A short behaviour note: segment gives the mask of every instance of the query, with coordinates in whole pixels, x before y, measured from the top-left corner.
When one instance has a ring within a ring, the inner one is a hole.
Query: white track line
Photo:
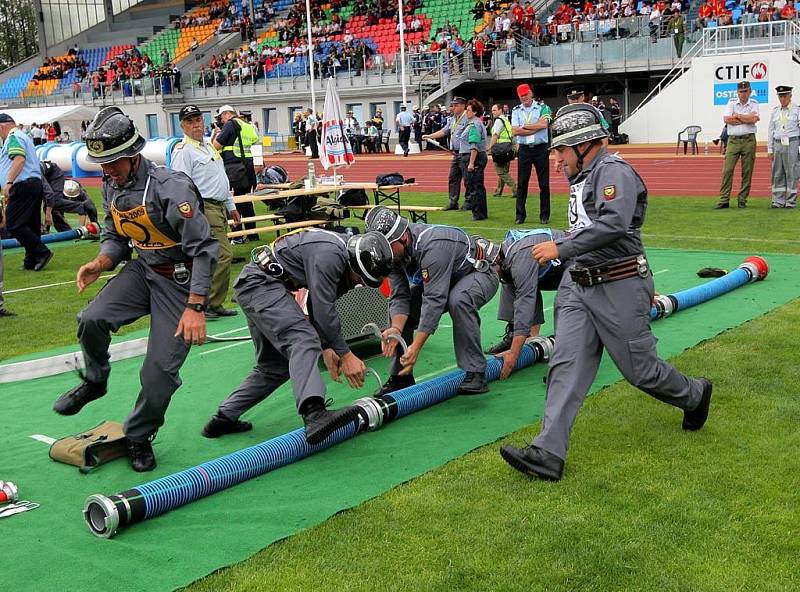
[[[219,337],[233,333],[239,332],[248,329],[248,327],[247,326],[243,326],[235,329],[229,330],[224,332],[211,335],[213,337]]]
[[[33,290],[55,287],[72,284],[75,284],[75,280],[68,281],[55,283],[16,289],[12,290],[5,290],[4,293],[5,295]],[[117,274],[109,274],[111,275],[102,276],[97,279],[107,279],[115,276]]]
[[[204,356],[224,350],[240,346],[246,344],[252,343],[252,341],[242,341],[223,346],[218,348],[200,353],[200,356]]]
[[[51,437],[39,434],[35,434],[28,436],[31,438],[49,445],[51,445],[57,441],[56,439]]]
[[[664,273],[670,271],[669,269],[664,269],[653,273],[653,276],[660,275],[658,274]]]

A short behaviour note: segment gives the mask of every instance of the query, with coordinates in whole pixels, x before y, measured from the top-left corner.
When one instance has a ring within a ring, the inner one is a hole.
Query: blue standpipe
[[[356,436],[365,431],[374,431],[391,422],[454,397],[465,373],[459,369],[386,395],[360,398],[352,404],[358,408],[359,420],[336,431],[321,443],[311,446],[305,441],[304,429],[298,429],[258,444],[110,496],[95,494],[88,497],[84,505],[83,515],[91,533],[102,538],[111,538],[124,528],[159,515],[242,482],[295,462]],[[758,258],[749,258],[740,267],[723,277],[693,288],[671,295],[660,295],[651,313],[653,319],[661,318],[719,296],[752,281],[765,278],[768,270],[765,260]],[[539,336],[527,341],[515,365],[514,372],[548,359],[553,351],[554,338]],[[499,378],[503,362],[491,355],[487,359],[486,380],[490,382]]]

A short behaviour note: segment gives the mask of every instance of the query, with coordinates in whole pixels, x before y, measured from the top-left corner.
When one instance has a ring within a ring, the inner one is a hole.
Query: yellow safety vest
[[[259,137],[254,125],[235,117],[234,121],[238,125],[240,132],[242,146],[244,149],[244,158],[252,159],[252,154],[250,150],[251,146],[259,142]],[[234,141],[232,145],[223,147],[221,151],[223,153],[227,151],[234,155],[238,159],[242,159],[238,136]]]

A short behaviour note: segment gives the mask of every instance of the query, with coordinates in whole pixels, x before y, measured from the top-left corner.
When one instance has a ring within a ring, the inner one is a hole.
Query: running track
[[[674,147],[660,146],[609,146],[611,152],[617,152],[635,167],[646,183],[651,196],[690,196],[713,197],[718,195],[723,159],[716,146],[712,146],[710,155],[674,155]],[[347,181],[374,181],[378,174],[398,171],[407,179],[412,177],[416,179],[417,185],[409,190],[423,192],[446,192],[450,155],[439,151],[426,151],[405,158],[392,155],[357,155],[355,166],[341,171]],[[752,180],[751,197],[766,198],[770,197],[770,164],[764,147],[760,145]],[[281,155],[266,158],[269,164],[280,164],[288,171],[292,180],[306,175],[307,159],[299,154]],[[557,193],[568,193],[568,185],[565,178],[551,169],[551,191]],[[487,192],[493,192],[497,181],[491,162],[486,170],[486,182]],[[732,195],[734,200],[740,184],[740,168],[737,164]],[[99,186],[100,178],[82,179],[88,186]],[[529,190],[533,194],[538,190],[534,171]],[[516,160],[511,165],[511,176],[516,179]],[[316,160],[318,175],[323,171]]]

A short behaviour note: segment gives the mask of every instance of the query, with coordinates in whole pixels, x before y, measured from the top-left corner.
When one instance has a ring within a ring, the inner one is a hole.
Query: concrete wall
[[[749,80],[754,90],[753,96],[761,103],[760,113],[761,121],[757,126],[757,140],[766,141],[768,120],[772,108],[778,105],[775,87],[779,85],[787,85],[800,88],[800,65],[794,62],[790,51],[772,51],[722,56],[697,57],[693,59],[691,67],[676,80],[620,125],[621,131],[629,136],[631,143],[646,143],[675,142],[679,131],[690,125],[699,125],[703,128],[698,138],[701,143],[718,138],[723,127],[723,112],[728,98],[736,98],[736,83],[740,80]]]

